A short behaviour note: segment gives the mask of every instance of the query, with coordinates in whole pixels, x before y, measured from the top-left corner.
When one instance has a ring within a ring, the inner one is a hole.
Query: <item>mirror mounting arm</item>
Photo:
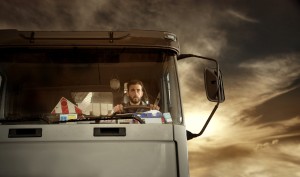
[[[216,68],[218,72],[219,70],[219,65],[217,60],[212,58],[202,56],[191,54],[180,54],[177,58],[177,60],[179,60],[191,57],[201,58],[201,59],[213,61],[216,65]],[[217,73],[218,75],[219,78],[219,72]]]
[[[200,132],[195,134],[187,130],[186,132],[187,134],[187,140],[189,140],[197,137],[202,135],[204,132],[210,121],[217,109],[219,105],[219,102],[217,102],[217,103],[207,119],[205,123]]]

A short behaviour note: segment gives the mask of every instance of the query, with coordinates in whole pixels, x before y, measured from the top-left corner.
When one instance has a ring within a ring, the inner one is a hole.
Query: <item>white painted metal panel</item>
[[[89,176],[96,177],[122,177],[126,176],[135,177],[173,177],[177,176],[177,165],[176,144],[173,140],[173,129],[172,125],[164,125],[150,124],[146,125],[92,124],[61,124],[59,125],[1,125],[0,130],[0,176],[29,176],[43,176],[50,177],[54,176],[75,177]],[[20,128],[42,128],[42,137],[31,137],[9,138],[8,133],[10,129],[17,129]],[[94,128],[110,128],[126,128],[126,136],[94,136]]]
[[[138,177],[144,176],[153,177],[173,177],[177,175],[176,164],[175,146],[174,142],[158,141],[98,141],[90,142],[82,141],[72,142],[33,142],[3,143],[0,144],[0,176],[39,176],[50,177],[54,176],[75,177],[89,176],[96,177],[125,177],[123,176]]]

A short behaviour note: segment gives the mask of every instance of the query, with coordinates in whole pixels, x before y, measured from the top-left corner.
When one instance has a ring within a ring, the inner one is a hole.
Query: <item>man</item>
[[[134,109],[124,110],[124,106],[147,106],[145,102],[142,101],[142,100],[144,93],[144,87],[142,82],[138,80],[132,80],[127,83],[127,93],[126,93],[129,99],[129,101],[127,104],[123,105],[121,104],[117,105],[113,108],[113,112],[115,113],[132,112],[130,113],[137,112],[141,112],[148,111],[142,108],[140,109]],[[159,106],[151,104],[149,106],[151,111],[152,110],[158,110],[160,109]]]

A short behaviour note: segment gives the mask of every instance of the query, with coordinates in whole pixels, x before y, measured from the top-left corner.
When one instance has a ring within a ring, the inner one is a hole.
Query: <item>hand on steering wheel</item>
[[[120,105],[116,105],[113,109],[113,112],[116,113],[121,113],[126,112],[126,110],[134,109],[139,110],[137,109],[149,111],[150,110],[159,110],[160,108],[159,106],[151,104],[149,105],[131,105],[123,106],[122,104],[118,104]]]

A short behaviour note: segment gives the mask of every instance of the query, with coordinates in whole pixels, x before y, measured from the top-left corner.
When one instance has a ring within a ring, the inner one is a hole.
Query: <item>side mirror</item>
[[[178,61],[179,60],[190,57],[195,57],[197,58],[211,61],[215,63],[215,69],[211,68],[205,68],[204,72],[204,76],[206,93],[207,97],[209,101],[217,102],[215,106],[206,121],[200,132],[195,134],[190,132],[191,131],[187,131],[187,140],[189,140],[202,135],[209,123],[220,103],[225,101],[225,97],[223,84],[221,71],[219,69],[219,65],[217,60],[212,58],[197,55],[189,54],[182,54],[177,57]]]
[[[209,101],[216,102],[224,102],[225,98],[223,83],[222,79],[222,75],[220,71],[219,70],[219,74],[216,69],[205,68],[204,74],[205,84],[206,94]]]

